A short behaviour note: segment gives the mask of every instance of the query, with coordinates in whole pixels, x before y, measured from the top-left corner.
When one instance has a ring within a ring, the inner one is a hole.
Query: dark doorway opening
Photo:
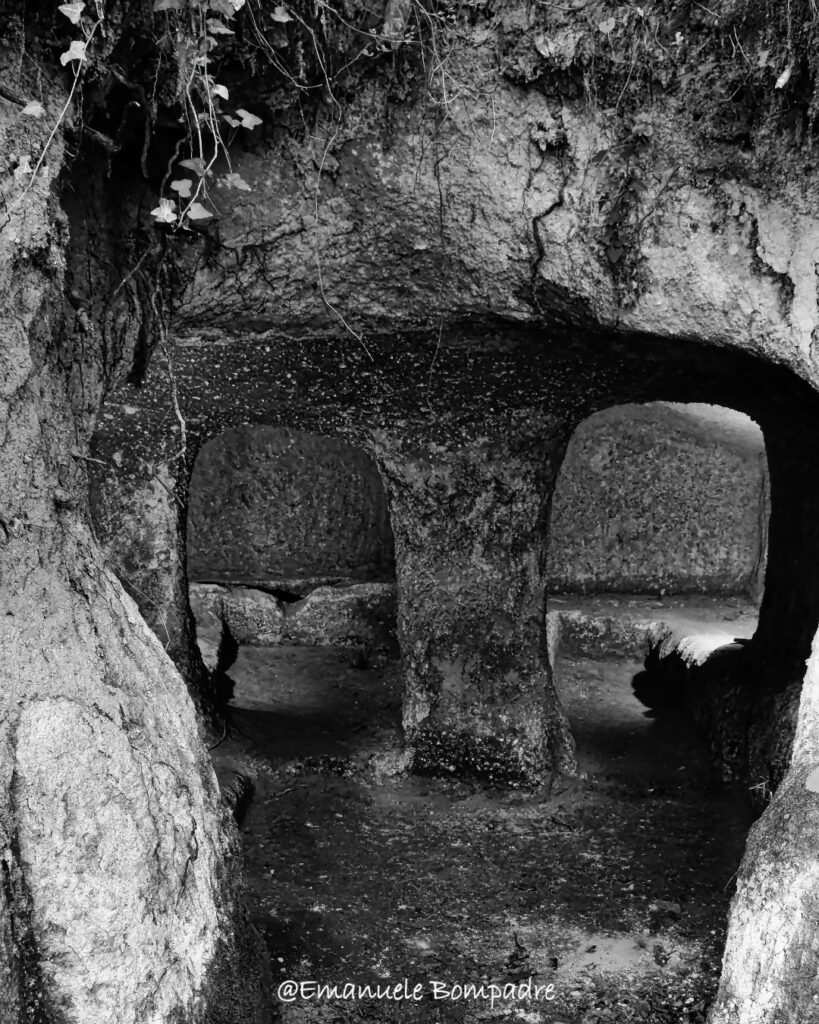
[[[191,603],[197,623],[197,640],[205,660],[227,684],[231,733],[279,764],[301,759],[342,769],[353,758],[359,765],[386,732],[395,734],[400,716],[400,689],[395,632],[395,576],[393,542],[384,492],[376,467],[366,452],[338,439],[274,427],[250,426],[229,430],[205,444],[194,467],[189,496],[187,561]]]

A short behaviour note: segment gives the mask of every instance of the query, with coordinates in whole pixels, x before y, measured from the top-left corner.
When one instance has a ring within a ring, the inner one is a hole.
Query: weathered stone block
[[[283,642],[293,644],[356,646],[370,648],[394,648],[396,644],[396,589],[393,583],[362,583],[338,588],[322,587],[313,590],[304,600],[284,606]]]
[[[300,601],[287,602],[265,591],[253,588],[227,587],[211,584],[190,584],[191,603],[197,623],[197,634],[208,652],[218,643],[223,624],[237,643],[259,645],[357,646],[375,650],[390,650],[396,646],[395,611],[395,585],[387,583],[365,583],[339,587],[318,587]]]

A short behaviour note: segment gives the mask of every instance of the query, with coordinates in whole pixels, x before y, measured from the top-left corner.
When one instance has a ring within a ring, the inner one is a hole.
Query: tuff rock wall
[[[570,441],[556,486],[552,509],[547,577],[551,592],[714,593],[762,595],[770,498],[763,438],[759,428],[740,413],[708,407],[650,404],[642,406],[619,406],[594,415],[580,425]]]
[[[247,427],[230,430],[209,442],[198,455],[191,481],[187,536],[188,575],[192,580],[245,582],[330,577],[376,581],[394,576],[393,543],[383,486],[374,462],[365,452],[336,439],[265,427]]]
[[[546,585],[551,592],[714,593],[762,595],[770,499],[761,430],[744,415],[722,408],[654,404],[620,406],[596,414],[580,424],[569,444],[553,494]],[[187,536],[188,573],[191,580],[248,584],[329,577],[377,581],[394,575],[393,539],[383,487],[375,462],[362,450],[330,438],[264,427],[231,429],[208,443],[198,455],[191,481]]]

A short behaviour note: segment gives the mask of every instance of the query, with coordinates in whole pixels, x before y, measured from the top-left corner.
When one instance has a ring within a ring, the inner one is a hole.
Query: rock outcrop
[[[3,668],[0,708],[0,1016],[3,1024],[58,1020],[71,1024],[168,1024],[172,1021],[263,1021],[268,1013],[258,946],[243,906],[236,831],[222,802],[203,739],[205,727],[155,628],[151,629],[109,567],[88,516],[88,445],[105,392],[128,372],[140,340],[152,335],[151,312],[127,285],[132,254],[121,230],[128,204],[144,192],[138,176],[122,171],[125,194],[108,188],[105,161],[66,150],[64,134],[72,105],[58,64],[42,51],[31,21],[44,13],[0,6],[0,195],[0,476],[0,646]],[[42,117],[27,115],[19,95],[43,97]],[[153,540],[143,533],[148,564],[153,569],[164,561]],[[39,70],[24,69],[16,58],[27,50]],[[171,561],[179,546],[173,536],[165,549]]]

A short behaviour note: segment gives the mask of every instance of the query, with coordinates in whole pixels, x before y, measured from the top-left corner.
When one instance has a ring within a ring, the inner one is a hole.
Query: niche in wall
[[[549,591],[560,593],[744,594],[758,599],[763,585],[770,500],[765,448],[761,430],[748,416],[721,406],[657,402],[615,406],[586,418],[572,437],[558,479],[552,507],[548,567]]]

